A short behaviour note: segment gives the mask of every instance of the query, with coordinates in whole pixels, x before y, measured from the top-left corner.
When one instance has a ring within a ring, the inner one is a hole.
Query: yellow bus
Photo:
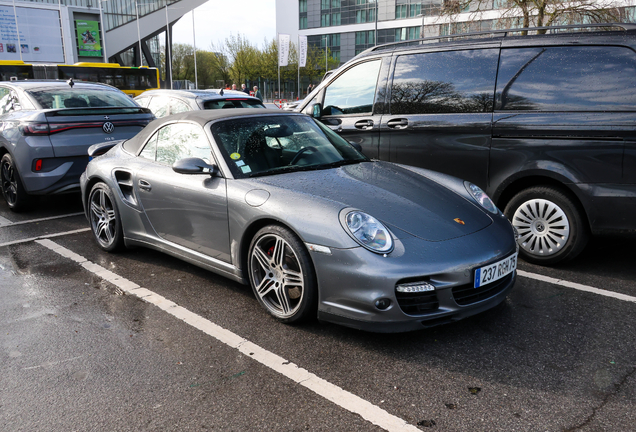
[[[3,81],[33,79],[67,79],[72,78],[76,81],[87,81],[105,83],[118,88],[132,97],[137,96],[147,90],[159,89],[159,72],[157,68],[141,67],[123,67],[115,63],[102,63],[82,62],[71,65],[57,64],[28,64],[21,61],[0,61],[0,79]]]

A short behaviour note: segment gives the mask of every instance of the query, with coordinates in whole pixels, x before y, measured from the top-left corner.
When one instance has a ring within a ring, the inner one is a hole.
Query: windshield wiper
[[[338,167],[346,165],[357,164],[366,161],[366,159],[344,159],[346,160],[342,160],[324,164],[322,164],[314,166],[315,169],[326,169]]]
[[[301,171],[321,170],[326,169],[338,167],[345,165],[355,164],[367,161],[367,159],[356,159],[352,160],[342,160],[324,164],[314,165],[287,165],[263,171],[256,172],[249,174],[249,177],[254,177],[277,174],[290,172]]]
[[[286,165],[285,165],[280,167],[274,168],[268,170],[256,172],[249,174],[249,177],[255,177],[267,175],[277,174],[289,172],[310,170],[315,168],[311,166]]]

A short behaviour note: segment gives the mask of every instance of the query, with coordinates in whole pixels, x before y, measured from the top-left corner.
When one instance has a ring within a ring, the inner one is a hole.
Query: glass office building
[[[379,44],[416,39],[424,37],[480,31],[511,27],[522,27],[521,22],[501,22],[501,9],[504,3],[500,0],[487,0],[482,2],[479,16],[468,8],[459,11],[452,21],[438,15],[443,0],[277,0],[277,32],[292,34],[292,41],[296,40],[296,35],[307,35],[310,46],[322,47],[328,46],[333,57],[343,63],[370,47]],[[633,22],[636,14],[636,0],[620,0],[613,6],[619,6],[622,22]]]

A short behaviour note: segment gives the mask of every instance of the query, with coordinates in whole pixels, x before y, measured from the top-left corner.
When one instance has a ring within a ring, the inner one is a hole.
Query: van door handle
[[[355,128],[365,130],[372,129],[374,124],[373,120],[363,120],[359,121],[354,124]]]
[[[390,128],[399,129],[403,129],[407,127],[408,125],[408,121],[407,119],[403,119],[397,118],[399,119],[395,119],[389,120],[386,125]]]
[[[150,183],[142,179],[141,178],[138,182],[139,189],[142,190],[147,191],[151,191],[151,187]]]

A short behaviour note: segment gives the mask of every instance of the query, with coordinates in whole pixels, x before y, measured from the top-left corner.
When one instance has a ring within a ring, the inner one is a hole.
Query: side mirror
[[[320,103],[315,103],[311,104],[305,108],[304,113],[313,117],[314,118],[319,119],[322,115],[322,107]]]
[[[208,174],[211,176],[216,176],[218,173],[218,167],[215,165],[211,165],[207,163],[203,160],[199,158],[190,157],[192,158],[184,158],[177,161],[173,164],[172,169],[176,172],[182,174]],[[208,169],[207,173],[204,169]]]

